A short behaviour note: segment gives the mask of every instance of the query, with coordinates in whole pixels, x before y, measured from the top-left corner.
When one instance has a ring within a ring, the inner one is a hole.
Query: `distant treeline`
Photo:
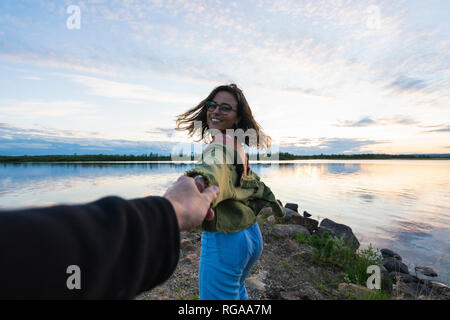
[[[295,155],[288,153],[279,153],[279,160],[289,160],[312,159],[350,159],[411,159],[449,159],[450,157],[449,155],[431,155],[419,154],[415,155],[401,154],[353,154],[349,155],[339,154],[323,155],[325,154],[315,155]]]
[[[101,154],[95,155],[65,155],[21,156],[0,156],[0,162],[3,163],[40,162],[78,162],[101,161],[170,161],[172,160],[170,155],[162,155],[150,153],[151,154],[133,155],[105,155]],[[322,154],[318,155],[296,155],[289,153],[270,154],[268,159],[261,155],[257,158],[260,160],[271,160],[275,159],[282,160],[293,160],[322,159],[339,160],[366,159],[450,159],[450,155],[425,155],[421,154],[417,155],[391,154],[356,154],[348,155],[338,154],[326,155]],[[191,155],[190,159],[194,161],[194,155]]]
[[[162,155],[150,153],[151,154],[133,155],[106,155],[102,154],[92,155],[54,155],[32,156],[0,156],[0,162],[14,162],[18,163],[23,162],[79,162],[102,161],[171,161],[171,155]]]

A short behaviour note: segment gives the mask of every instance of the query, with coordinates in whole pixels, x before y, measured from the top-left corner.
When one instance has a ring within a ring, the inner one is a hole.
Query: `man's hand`
[[[186,176],[182,176],[165,192],[164,197],[169,200],[174,208],[178,221],[180,232],[185,230],[189,231],[201,224],[211,209],[210,210],[210,205],[215,199],[219,191],[217,186],[211,186],[207,188],[202,192],[199,191],[199,186],[194,181],[194,179]]]

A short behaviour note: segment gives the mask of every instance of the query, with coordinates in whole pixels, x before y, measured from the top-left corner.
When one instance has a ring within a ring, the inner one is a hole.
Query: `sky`
[[[58,1],[30,0],[0,0],[0,155],[87,154],[117,154],[170,153],[178,144],[193,141],[185,133],[174,130],[176,116],[197,105],[218,85],[235,82],[243,91],[257,121],[271,137],[277,150],[296,154],[419,153],[450,153],[450,1],[395,1],[249,0],[245,1],[193,0],[122,0]]]

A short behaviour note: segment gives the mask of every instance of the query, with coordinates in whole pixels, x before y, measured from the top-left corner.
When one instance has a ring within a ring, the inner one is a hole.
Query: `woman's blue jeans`
[[[249,273],[252,267],[261,255],[263,247],[263,241],[259,227],[257,223],[245,229],[235,233],[211,232],[202,232],[201,249],[201,253],[199,273],[199,291],[201,300],[249,300],[245,286],[245,280]]]

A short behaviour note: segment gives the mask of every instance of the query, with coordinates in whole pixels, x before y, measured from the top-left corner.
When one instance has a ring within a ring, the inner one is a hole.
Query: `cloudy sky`
[[[122,0],[58,1],[36,0],[0,0],[0,155],[32,154],[137,153],[169,152],[175,143],[189,141],[185,134],[173,131],[176,116],[202,101],[216,85],[233,82],[242,88],[257,120],[282,150],[299,154],[364,153],[450,153],[450,1],[417,1],[259,0],[236,1],[202,0]]]

